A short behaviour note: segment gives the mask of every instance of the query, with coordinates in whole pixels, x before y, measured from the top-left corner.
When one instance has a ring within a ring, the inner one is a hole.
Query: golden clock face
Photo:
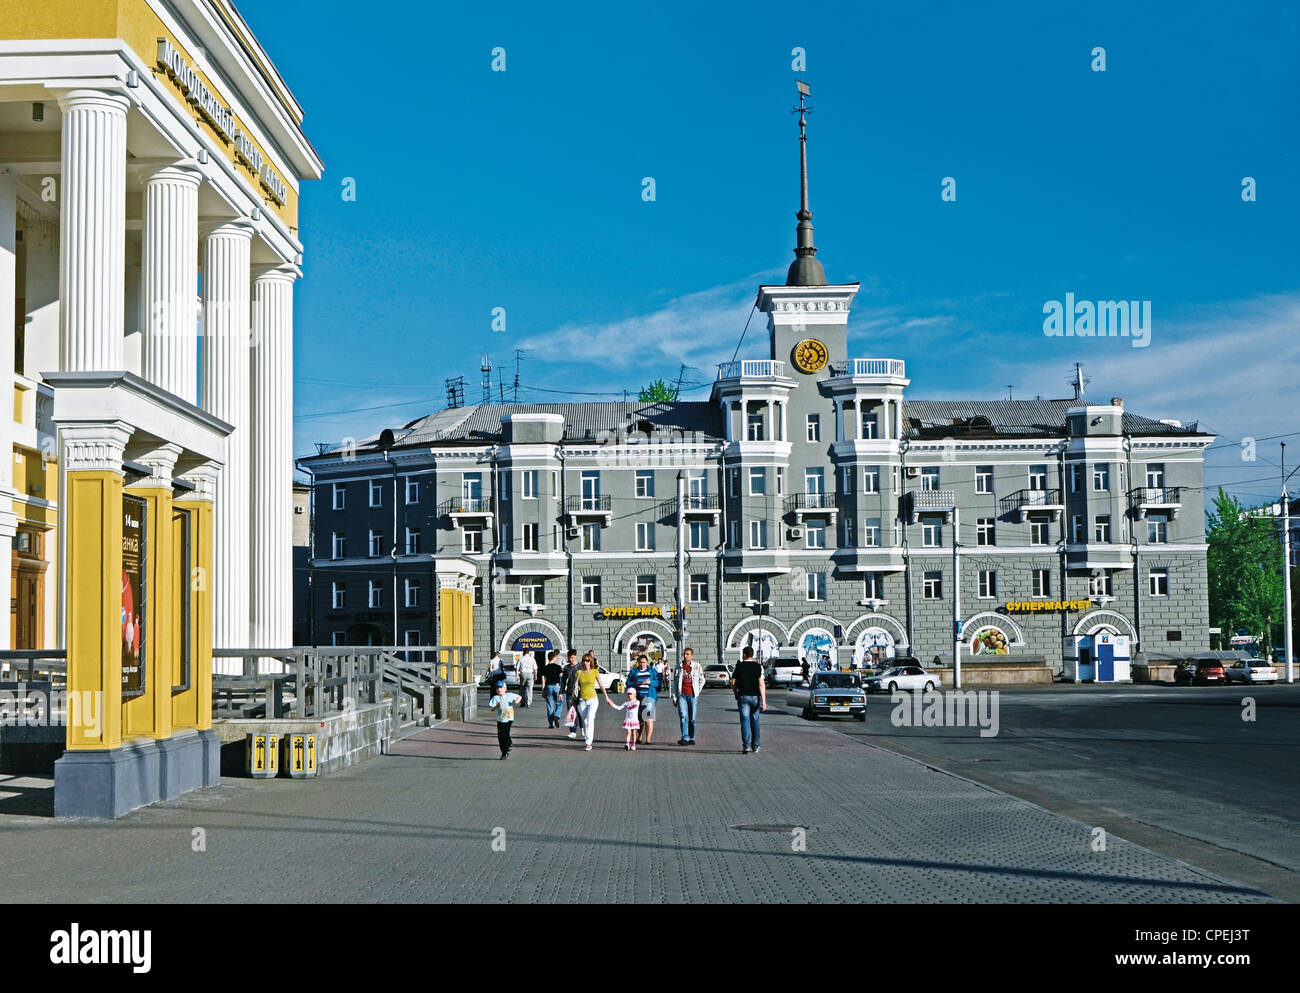
[[[826,345],[818,339],[811,338],[800,341],[794,348],[793,355],[794,363],[798,369],[806,373],[815,373],[822,369],[828,359],[828,350]]]

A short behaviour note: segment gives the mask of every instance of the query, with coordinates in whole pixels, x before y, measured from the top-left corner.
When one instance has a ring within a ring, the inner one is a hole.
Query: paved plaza
[[[764,716],[761,753],[741,756],[734,703],[726,690],[708,690],[702,700],[698,746],[678,747],[675,712],[665,700],[654,745],[626,753],[617,715],[602,703],[594,751],[546,726],[542,703],[518,711],[515,754],[500,762],[490,720],[425,729],[395,744],[393,753],[322,779],[260,781],[226,778],[221,786],[141,810],[115,822],[54,822],[49,779],[0,779],[0,858],[8,901],[169,901],[804,902],[1266,902],[1269,895],[1109,835],[1099,851],[1091,826],[777,709]],[[877,706],[868,721],[888,722],[888,707]]]

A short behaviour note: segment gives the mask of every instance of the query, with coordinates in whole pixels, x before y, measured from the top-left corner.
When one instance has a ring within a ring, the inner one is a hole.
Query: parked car
[[[798,682],[802,679],[802,662],[796,658],[774,658],[767,661],[765,675],[767,686],[789,685]]]
[[[910,664],[894,666],[875,676],[869,677],[866,681],[867,692],[894,692],[898,690],[919,690],[929,692],[937,688],[940,684],[939,676],[928,673],[921,665]]]
[[[1176,684],[1198,685],[1226,685],[1226,671],[1222,660],[1216,659],[1192,659],[1176,667],[1174,675]]]
[[[1279,674],[1273,664],[1266,660],[1254,658],[1239,660],[1226,668],[1226,682],[1231,683],[1238,682],[1246,684],[1277,682],[1279,678]]]
[[[618,694],[624,692],[625,677],[602,666],[597,663],[598,680],[602,688],[607,692]]]
[[[799,708],[804,719],[815,719],[821,716],[851,716],[861,721],[866,721],[866,695],[857,674],[832,671],[819,671],[811,674],[809,683],[800,681],[790,685],[787,691],[786,706]]]
[[[725,664],[712,664],[704,667],[704,686],[728,686],[732,677],[732,668]]]

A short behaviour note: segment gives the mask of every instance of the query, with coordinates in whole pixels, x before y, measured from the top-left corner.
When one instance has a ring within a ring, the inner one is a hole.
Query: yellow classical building
[[[0,0],[0,356],[12,356],[13,416],[0,418],[0,474],[0,536],[11,537],[10,610],[0,647],[66,650],[69,695],[91,694],[102,707],[102,720],[68,724],[67,752],[56,767],[56,814],[107,817],[215,780],[218,754],[211,728],[211,649],[292,645],[292,375],[293,287],[303,265],[298,220],[300,182],[320,177],[322,165],[302,130],[303,111],[230,0]]]

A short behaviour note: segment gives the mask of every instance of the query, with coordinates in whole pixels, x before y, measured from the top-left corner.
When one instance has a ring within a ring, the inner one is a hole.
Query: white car
[[[725,664],[714,664],[704,667],[704,686],[713,686],[718,685],[729,686],[732,676],[732,668]]]
[[[903,665],[887,669],[878,675],[868,678],[865,684],[868,692],[894,692],[898,690],[918,690],[929,693],[940,685],[940,677],[926,672],[920,665]]]
[[[765,676],[768,687],[782,685],[789,686],[802,680],[802,664],[799,659],[783,658],[777,658],[767,661]]]
[[[598,680],[602,688],[607,692],[618,693],[622,693],[625,685],[625,678],[622,674],[611,671],[598,664]]]
[[[1244,659],[1236,662],[1226,668],[1226,679],[1228,683],[1239,682],[1245,684],[1272,682],[1277,682],[1279,678],[1277,670],[1269,661],[1261,659]]]

